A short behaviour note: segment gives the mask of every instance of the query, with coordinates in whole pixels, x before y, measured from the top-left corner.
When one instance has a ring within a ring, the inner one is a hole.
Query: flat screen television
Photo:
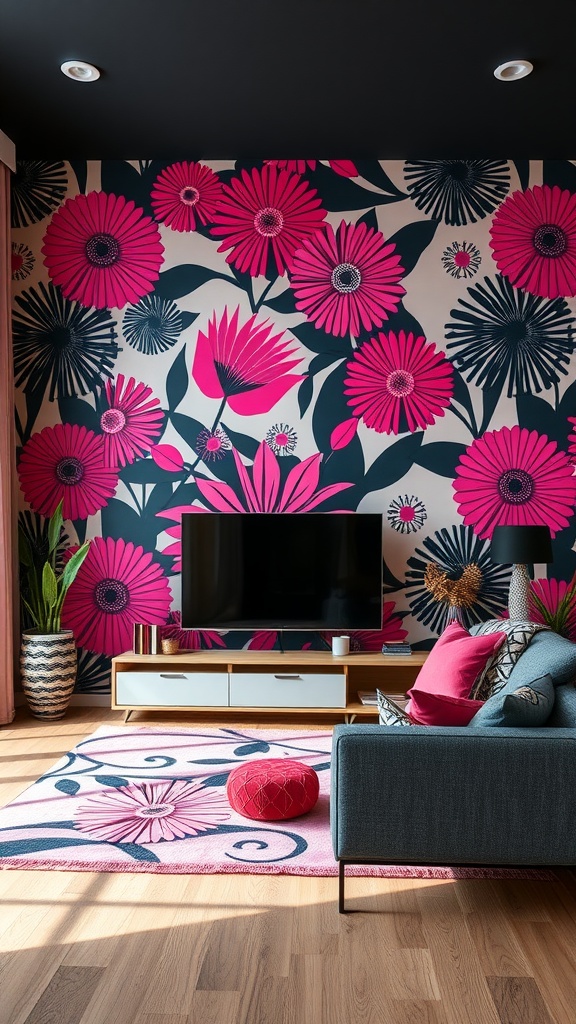
[[[182,627],[189,629],[253,630],[312,630],[316,631],[379,630],[382,623],[383,582],[382,514],[373,513],[183,513],[182,518]]]

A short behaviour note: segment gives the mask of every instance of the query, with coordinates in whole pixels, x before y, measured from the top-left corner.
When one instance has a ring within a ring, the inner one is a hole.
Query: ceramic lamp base
[[[530,579],[526,564],[514,564],[510,581],[509,594],[509,614],[510,620],[519,621],[529,621],[529,591]]]

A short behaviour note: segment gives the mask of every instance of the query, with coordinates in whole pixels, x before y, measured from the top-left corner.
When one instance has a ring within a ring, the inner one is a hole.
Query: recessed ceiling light
[[[83,61],[75,60],[65,61],[61,66],[61,71],[68,77],[76,81],[85,82],[91,82],[97,80],[100,76],[100,70],[91,64]]]
[[[508,61],[500,65],[493,71],[496,78],[502,81],[515,81],[526,76],[532,72],[533,66],[531,62],[523,59]]]

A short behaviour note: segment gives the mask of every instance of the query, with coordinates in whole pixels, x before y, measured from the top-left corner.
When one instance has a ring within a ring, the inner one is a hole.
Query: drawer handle
[[[283,679],[288,680],[297,680],[302,678],[299,674],[277,674],[273,677],[276,679],[283,680]]]
[[[160,678],[175,679],[187,679],[186,675],[181,673],[160,673]]]

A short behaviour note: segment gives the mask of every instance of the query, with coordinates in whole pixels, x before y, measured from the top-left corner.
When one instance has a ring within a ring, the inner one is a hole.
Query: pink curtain
[[[14,394],[11,328],[10,170],[0,160],[0,726],[11,722],[14,717],[14,684],[17,668],[19,623],[17,537],[17,494],[15,461]]]

